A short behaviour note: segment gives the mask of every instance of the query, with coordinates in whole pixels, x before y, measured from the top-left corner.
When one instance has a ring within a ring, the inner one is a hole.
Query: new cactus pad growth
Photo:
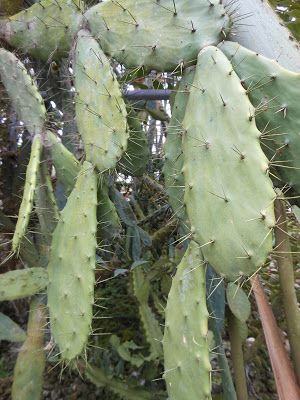
[[[230,60],[236,72],[246,88],[253,106],[256,107],[256,120],[261,133],[262,147],[271,161],[271,165],[277,170],[276,174],[282,178],[282,186],[286,183],[300,193],[300,136],[299,138],[300,124],[299,104],[300,96],[300,74],[285,69],[278,64],[275,60],[271,60],[247,49],[237,43],[229,42],[225,42],[220,47]]]
[[[23,195],[16,226],[12,241],[12,248],[13,252],[17,252],[19,248],[21,241],[24,236],[26,232],[31,212],[33,208],[33,204],[34,196],[35,191],[37,182],[37,176],[39,167],[42,148],[41,137],[40,135],[36,135],[34,138],[32,143],[30,159],[27,167],[25,183]]]
[[[145,0],[139,2],[138,7],[135,0],[125,0],[117,1],[109,0],[96,5],[87,11],[85,15],[92,33],[99,41],[103,51],[127,67],[143,67],[147,70],[170,71],[176,69],[178,65],[194,64],[198,53],[204,46],[216,44],[225,38],[231,27],[231,23],[222,4],[217,0],[208,1],[204,0],[197,1],[177,0],[173,2],[168,0],[155,1]]]
[[[52,334],[60,350],[62,359],[71,360],[80,354],[87,343],[92,317],[92,308],[94,301],[94,277],[97,222],[96,218],[97,196],[97,178],[93,166],[88,162],[84,162],[79,173],[75,186],[69,197],[53,235],[50,257],[48,267],[49,278],[48,293],[48,305],[50,313],[50,321]]]
[[[210,373],[211,369],[209,353],[208,334],[208,312],[206,304],[205,266],[199,245],[192,241],[177,268],[176,276],[173,279],[171,289],[168,298],[166,310],[165,329],[163,341],[164,357],[164,376],[170,400],[211,400]]]
[[[8,95],[19,118],[25,125],[28,131],[33,135],[43,133],[44,127],[46,120],[46,109],[42,98],[34,81],[21,61],[12,53],[4,49],[0,49],[0,72],[1,80],[6,89]]]
[[[10,45],[38,59],[46,62],[53,59],[57,60],[67,56],[73,39],[83,20],[83,6],[84,4],[82,0],[42,0],[6,20],[0,22],[0,38],[5,41]]]
[[[187,109],[183,123],[184,131],[183,139],[184,161],[183,171],[185,179],[185,195],[184,199],[191,226],[191,232],[194,238],[201,246],[204,256],[218,273],[230,280],[235,280],[240,276],[253,274],[263,265],[272,249],[272,231],[275,224],[273,202],[276,196],[268,176],[269,164],[259,144],[260,133],[256,127],[254,115],[255,111],[231,64],[223,53],[215,47],[207,47],[199,53],[195,76],[190,92]],[[213,73],[214,79],[210,79]]]
[[[84,143],[87,160],[94,164],[100,172],[115,167],[118,161],[127,147],[127,141],[129,134],[127,128],[127,122],[126,118],[127,114],[125,105],[117,79],[110,65],[109,61],[101,49],[96,40],[92,37],[90,32],[81,29],[77,35],[75,48],[74,65],[76,96],[76,119],[79,131],[82,137]]]

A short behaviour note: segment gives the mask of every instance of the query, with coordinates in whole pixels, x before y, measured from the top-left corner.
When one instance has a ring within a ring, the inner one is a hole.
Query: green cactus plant
[[[15,136],[22,141],[27,129],[32,139],[31,157],[28,164],[23,197],[12,243],[14,260],[25,260],[26,265],[34,268],[17,269],[0,275],[0,300],[7,301],[33,296],[26,339],[16,362],[12,399],[40,399],[45,358],[43,347],[43,329],[46,323],[44,307],[49,309],[50,333],[59,349],[54,359],[76,367],[98,386],[109,388],[115,395],[125,399],[150,399],[167,398],[159,374],[162,370],[170,400],[213,399],[211,356],[216,353],[222,374],[223,399],[248,398],[241,341],[248,335],[246,321],[250,313],[250,303],[241,287],[244,279],[261,268],[272,250],[275,193],[270,179],[276,166],[276,177],[299,192],[299,152],[297,103],[298,75],[285,70],[274,62],[230,42],[219,44],[231,32],[236,13],[233,1],[225,6],[218,0],[143,0],[138,3],[132,0],[107,0],[93,6],[80,0],[41,0],[23,11],[0,20],[0,40],[26,56],[24,64],[11,52],[0,48],[0,72],[2,83],[17,116],[23,123]],[[93,307],[97,306],[94,296],[94,284],[105,286],[114,277],[130,280],[128,295],[136,297],[139,311],[136,333],[131,327],[105,341],[105,324],[93,332],[98,317],[93,318]],[[139,105],[130,99],[130,107],[123,98],[131,85],[135,88],[155,87],[172,89],[175,96],[164,146],[165,157],[163,169],[165,190],[161,185],[162,144],[169,112],[168,105],[162,113],[146,103],[146,111],[135,113]],[[233,386],[222,338],[224,327],[229,332],[236,387]],[[136,344],[144,333],[151,354],[131,356],[128,349]],[[206,291],[205,278],[209,263],[217,270],[211,279],[220,282]],[[66,127],[79,144],[72,148],[73,154],[65,147]],[[67,90],[61,82],[67,69],[70,74],[67,91],[63,101],[54,91]],[[98,351],[102,341],[115,346],[115,352]],[[26,66],[31,57],[43,62],[42,71],[37,63],[27,72]],[[47,307],[36,295],[47,287]],[[227,324],[224,323],[225,286],[228,306]],[[11,233],[15,227],[6,216],[5,224]],[[155,143],[152,137],[160,124],[156,120],[163,120]],[[211,333],[213,329],[216,352],[211,350]],[[131,383],[137,377],[145,386],[141,388]],[[147,194],[144,186],[147,180],[153,183]],[[25,333],[18,331],[15,339],[22,341]],[[107,265],[96,270],[96,260]],[[181,259],[173,279],[174,270],[177,258]],[[159,321],[153,311],[153,305],[159,311]],[[152,268],[140,268],[144,263],[151,263]],[[179,222],[171,216],[169,203]],[[127,196],[129,187],[134,190],[133,196]],[[117,379],[114,375],[125,376],[127,381]],[[146,207],[144,196],[152,199]],[[159,323],[166,328],[163,337]],[[4,318],[12,330],[17,328]],[[291,345],[293,359],[298,358]],[[89,351],[89,341],[96,350]],[[35,257],[26,255],[29,248]],[[42,75],[43,84],[37,85]],[[292,273],[289,285],[293,287]],[[293,259],[289,263],[292,272]]]

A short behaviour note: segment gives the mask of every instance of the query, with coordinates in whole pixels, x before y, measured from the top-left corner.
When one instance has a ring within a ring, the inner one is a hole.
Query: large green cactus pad
[[[109,61],[101,49],[97,42],[88,31],[82,30],[77,35],[75,50],[74,66],[76,95],[76,119],[78,128],[83,140],[85,148],[87,160],[93,163],[97,167],[100,172],[114,167],[126,149],[128,136],[126,117],[126,108],[117,79],[110,65]]]
[[[273,205],[275,194],[268,176],[269,164],[259,144],[260,132],[257,130],[254,117],[254,110],[239,79],[225,55],[215,47],[207,47],[200,52],[183,124],[185,131],[183,139],[184,159],[183,171],[185,178],[185,200],[193,237],[201,246],[205,257],[217,272],[231,280],[236,280],[239,276],[252,274],[263,265],[272,248],[272,230],[275,224]]]
[[[167,303],[166,312],[165,329],[163,341],[164,357],[165,361],[164,366],[165,369],[164,376],[170,400],[211,400],[210,375],[211,368],[209,355],[208,332],[208,312],[206,304],[205,267],[199,246],[195,242],[191,242],[183,258],[177,268],[177,272],[173,280]]]
[[[300,74],[289,71],[280,66],[276,61],[266,58],[243,47],[236,43],[230,42],[225,42],[220,47],[223,52],[228,56],[236,72],[249,92],[249,97],[252,103],[256,108],[258,127],[262,133],[262,148],[272,160],[273,165],[277,168],[277,173],[283,180],[282,187],[286,182],[300,194],[300,115],[299,111],[300,91]]]
[[[174,1],[166,0],[145,0],[137,2],[133,0],[109,0],[96,5],[85,14],[93,35],[99,39],[103,51],[127,67],[133,67],[142,66],[148,69],[171,71],[181,64],[195,63],[199,50],[205,46],[219,43],[226,35],[230,27],[230,21],[220,0],[200,0],[196,1],[178,0]]]
[[[168,194],[170,204],[176,217],[186,226],[188,226],[186,211],[184,205],[184,178],[182,173],[183,161],[182,139],[183,131],[182,123],[185,113],[190,88],[194,78],[194,68],[186,71],[181,80],[177,89],[171,117],[167,132],[167,137],[164,145],[165,159],[163,170],[165,181],[166,190]]]
[[[12,46],[42,61],[57,60],[63,57],[66,57],[71,46],[72,40],[80,26],[83,18],[83,0],[42,0],[33,5],[29,8],[5,20],[0,22],[0,38]]]
[[[33,135],[42,133],[46,120],[46,111],[43,99],[42,98],[35,83],[23,64],[14,54],[4,49],[0,49],[0,73],[1,79],[19,119],[24,123],[28,131]]]
[[[34,196],[37,180],[37,176],[39,167],[42,148],[41,137],[40,135],[36,135],[33,140],[31,151],[30,159],[27,167],[26,174],[25,185],[21,205],[19,211],[18,219],[12,241],[12,248],[13,252],[18,251],[21,241],[24,236],[26,232],[31,212],[33,208],[33,202]]]
[[[59,346],[61,357],[67,360],[71,360],[81,353],[87,341],[91,326],[94,285],[94,277],[97,221],[96,217],[97,195],[97,178],[93,166],[88,162],[84,162],[77,179],[76,184],[62,212],[61,217],[54,232],[53,237],[48,268],[49,277],[48,294],[48,303],[50,314],[51,330],[55,341]]]
[[[47,286],[48,282],[48,273],[44,268],[36,267],[26,269],[10,271],[0,275],[0,301],[10,301],[31,296],[42,291]]]
[[[43,374],[46,362],[44,347],[44,336],[46,320],[45,306],[36,299],[32,299],[29,314],[29,319],[27,329],[27,337],[23,345],[20,350],[14,370],[14,376],[12,390],[12,400],[39,400],[42,394]]]

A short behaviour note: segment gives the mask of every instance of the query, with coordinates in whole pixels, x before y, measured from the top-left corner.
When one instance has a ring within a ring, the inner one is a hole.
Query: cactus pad
[[[84,162],[79,174],[74,188],[61,215],[60,219],[53,234],[52,243],[48,267],[49,278],[48,293],[48,303],[50,314],[51,330],[55,341],[58,345],[63,359],[70,360],[79,355],[86,344],[90,329],[92,317],[92,307],[94,300],[94,277],[97,222],[96,218],[97,196],[97,178],[93,166],[88,162]]]
[[[21,205],[19,211],[18,219],[12,241],[12,248],[13,252],[18,251],[21,241],[24,236],[26,232],[31,212],[33,208],[33,202],[35,190],[36,189],[37,177],[39,166],[42,148],[41,137],[40,135],[35,135],[33,141],[31,151],[30,159],[27,167],[26,174],[25,185]]]
[[[83,140],[85,148],[87,160],[93,163],[97,167],[100,172],[114,167],[126,149],[128,136],[126,117],[127,116],[125,104],[121,94],[120,88],[116,77],[110,65],[109,61],[95,40],[88,31],[80,30],[76,40],[74,65],[76,96],[76,119],[78,128]]]
[[[48,280],[48,272],[43,268],[38,267],[34,268],[29,268],[27,269],[10,271],[0,275],[0,301],[9,301],[27,297],[33,295],[42,291],[47,286]]]
[[[210,376],[211,367],[209,355],[208,332],[208,312],[206,304],[205,271],[205,267],[199,246],[195,242],[191,242],[183,258],[177,268],[176,274],[173,280],[167,303],[166,312],[165,329],[163,341],[163,345],[165,362],[164,366],[165,368],[164,376],[166,383],[168,393],[171,400],[181,400],[185,399],[194,400],[211,399]]]
[[[226,56],[216,47],[207,47],[200,52],[183,124],[185,131],[183,138],[184,160],[183,170],[185,179],[185,202],[190,221],[193,238],[201,245],[204,256],[221,276],[225,276],[230,280],[234,280],[243,275],[251,275],[263,265],[272,249],[272,230],[275,224],[273,201],[276,196],[268,176],[269,164],[259,144],[260,133],[256,127],[253,109],[245,91]]]
[[[277,171],[276,175],[283,179],[282,186],[286,183],[293,187],[297,193],[300,193],[300,118],[299,110],[300,90],[300,73],[295,73],[285,69],[276,62],[251,51],[243,47],[236,43],[226,42],[219,47],[228,57],[247,90],[251,101],[256,108],[257,120],[258,127],[262,133],[261,139],[263,149],[272,160],[272,164]]]
[[[55,134],[50,131],[48,131],[44,142],[47,149],[49,150],[51,159],[55,168],[56,173],[58,180],[64,187],[66,195],[69,195],[73,189],[75,185],[76,179],[80,170],[80,166],[79,163],[72,153],[66,148]]]
[[[242,288],[238,286],[231,282],[228,285],[226,291],[226,296],[229,307],[232,313],[238,320],[242,322],[246,322],[249,317],[251,310],[251,305],[249,300]]]
[[[24,123],[28,131],[33,135],[42,133],[46,120],[46,111],[44,103],[36,85],[23,64],[14,54],[4,49],[0,49],[0,73],[1,79],[19,119]]]
[[[72,40],[80,26],[83,18],[83,0],[42,0],[28,8],[0,23],[0,38],[5,41],[10,45],[38,59],[46,62],[53,59],[58,60],[63,57],[66,57],[71,46]]]
[[[184,203],[184,178],[182,173],[183,161],[182,138],[183,130],[182,123],[185,113],[190,88],[194,78],[194,69],[186,71],[179,84],[176,94],[170,122],[168,127],[166,140],[164,145],[165,159],[163,170],[165,181],[166,190],[168,194],[170,204],[176,217],[183,222],[184,226],[188,226],[187,218]]]
[[[194,64],[199,50],[205,46],[218,43],[225,38],[231,24],[223,6],[219,0],[200,0],[196,1],[178,0],[173,1],[165,0],[145,0],[137,2],[133,0],[109,0],[96,5],[87,11],[85,15],[92,33],[99,41],[104,52],[126,66],[131,67],[143,66],[147,69],[170,71],[174,70],[179,65]]]

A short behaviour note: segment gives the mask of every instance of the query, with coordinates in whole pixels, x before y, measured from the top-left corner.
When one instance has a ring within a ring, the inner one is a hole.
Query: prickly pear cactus
[[[5,87],[14,108],[17,113],[19,118],[25,125],[28,131],[33,135],[42,133],[43,131],[46,120],[46,109],[42,98],[35,83],[23,64],[14,54],[4,49],[0,49],[0,74],[2,82]]]
[[[46,361],[44,348],[44,335],[46,320],[45,305],[40,303],[36,298],[31,301],[27,331],[27,337],[23,345],[20,350],[14,370],[14,377],[12,389],[12,400],[37,400],[41,399],[43,380],[43,374]]]
[[[50,154],[50,158],[54,165],[57,177],[59,182],[64,186],[65,192],[67,196],[71,193],[75,185],[78,174],[80,170],[80,166],[79,163],[75,157],[62,143],[57,136],[52,131],[47,131],[46,136],[44,142],[45,147]]]
[[[300,193],[300,140],[299,136],[300,126],[299,104],[300,94],[300,74],[289,71],[280,66],[277,62],[264,57],[245,48],[237,43],[229,42],[224,42],[220,47],[222,51],[226,54],[233,65],[236,72],[247,89],[250,99],[256,110],[256,120],[261,133],[262,147],[270,159],[273,166],[283,181],[282,186],[286,183]]]
[[[84,4],[82,0],[42,0],[28,8],[0,23],[0,38],[5,41],[10,45],[42,61],[57,60],[67,56],[72,43],[73,38],[80,27],[83,20],[83,16]]]
[[[231,27],[231,22],[223,6],[219,0],[204,1],[178,0],[174,1],[164,0],[157,1],[147,0],[139,1],[138,6],[135,0],[125,0],[117,1],[109,0],[96,5],[87,11],[85,15],[92,33],[99,41],[103,51],[127,67],[143,67],[147,70],[172,71],[180,65],[185,66],[190,63],[194,64],[199,50],[205,46],[218,43],[225,38]]]
[[[0,275],[0,301],[10,301],[31,296],[44,290],[48,283],[48,274],[46,269],[38,267],[19,270],[10,271]]]
[[[164,357],[164,376],[170,400],[181,400],[185,399],[194,400],[207,400],[211,399],[211,390],[210,375],[211,369],[209,353],[208,334],[208,312],[206,304],[205,271],[205,267],[199,246],[192,240],[182,260],[178,266],[176,274],[173,280],[167,303],[165,325],[165,329],[163,341]]]
[[[66,360],[71,360],[80,354],[87,343],[92,317],[92,308],[94,300],[94,279],[97,222],[96,218],[97,196],[97,178],[93,166],[88,162],[84,162],[77,179],[74,189],[69,197],[53,235],[50,257],[48,267],[49,280],[48,289],[48,304],[50,316],[51,331],[60,351],[61,357]]]
[[[120,220],[118,215],[114,204],[111,200],[109,196],[109,188],[106,176],[102,176],[98,188],[98,199],[97,216],[98,226],[97,237],[99,242],[105,239],[113,238],[119,235],[122,229]]]
[[[226,276],[229,280],[234,280],[243,275],[249,275],[258,270],[265,262],[272,249],[272,231],[275,224],[273,202],[276,196],[268,176],[269,164],[261,149],[259,141],[260,133],[256,127],[254,115],[255,111],[231,64],[223,53],[215,47],[207,47],[199,53],[195,76],[191,90],[183,125],[185,132],[183,138],[184,159],[185,195],[184,199],[191,225],[192,236],[201,246],[205,258],[222,276]]]
[[[74,66],[76,97],[76,119],[79,131],[82,137],[84,143],[87,160],[94,164],[100,172],[114,167],[126,149],[128,136],[127,123],[126,118],[127,114],[125,105],[116,76],[113,71],[107,58],[96,41],[88,31],[82,30],[77,35],[74,53]]]
[[[19,211],[18,219],[12,241],[12,248],[13,252],[17,252],[19,248],[21,241],[24,236],[26,232],[31,212],[33,208],[33,203],[37,180],[38,171],[39,167],[42,148],[41,135],[35,135],[32,143],[30,159],[27,167],[26,174],[25,185],[21,205]]]

